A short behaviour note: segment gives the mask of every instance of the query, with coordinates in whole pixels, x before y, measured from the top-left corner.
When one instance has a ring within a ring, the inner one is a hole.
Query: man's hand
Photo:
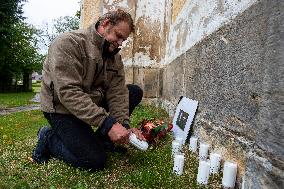
[[[130,128],[129,131],[135,134],[138,139],[141,140],[146,141],[146,140],[139,129],[135,128]]]
[[[125,144],[129,142],[129,136],[130,134],[129,130],[128,130],[119,123],[115,123],[110,130],[109,129],[108,136],[109,136],[111,141],[115,143],[121,144]]]

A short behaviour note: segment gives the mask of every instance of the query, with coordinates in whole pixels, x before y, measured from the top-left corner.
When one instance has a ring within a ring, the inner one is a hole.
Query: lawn
[[[0,109],[3,108],[9,108],[21,106],[24,106],[32,104],[38,104],[34,102],[29,101],[35,96],[35,94],[40,92],[41,84],[42,83],[34,83],[33,82],[32,87],[33,92],[28,92],[10,93],[0,93]]]
[[[38,93],[40,92],[41,86],[41,82],[37,83],[39,82],[34,83],[32,84],[32,88],[33,92]]]
[[[19,93],[0,93],[0,109],[3,108],[10,108],[12,107],[23,106],[31,104],[35,104],[36,103],[29,101],[34,97],[35,93],[33,92],[23,92]]]
[[[173,164],[171,154],[171,145],[172,137],[170,134],[156,146],[152,146],[145,152],[140,151],[130,145],[127,155],[115,154],[109,154],[108,165],[103,171],[90,173],[89,171],[73,168],[58,160],[53,159],[44,165],[38,165],[30,161],[30,157],[33,149],[36,144],[36,134],[39,127],[47,124],[40,111],[29,111],[16,113],[4,116],[0,116],[0,188],[81,188],[79,189],[88,188],[176,188],[180,189],[185,188],[221,188],[220,183],[220,175],[210,178],[210,182],[207,187],[197,186],[196,181],[198,162],[197,156],[188,152],[186,144],[185,149],[186,158],[183,176],[177,176],[172,173]],[[134,112],[131,118],[132,124],[135,127],[143,118],[158,118],[168,120],[168,116],[163,110],[150,106],[143,105],[138,107]]]

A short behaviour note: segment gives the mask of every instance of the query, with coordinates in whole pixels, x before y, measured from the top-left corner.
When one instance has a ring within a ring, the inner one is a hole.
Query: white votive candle
[[[221,155],[216,153],[211,153],[210,156],[210,173],[213,174],[218,173],[218,172],[220,168]]]
[[[197,138],[195,137],[191,137],[190,139],[189,150],[193,152],[196,152],[197,150]]]
[[[202,160],[206,160],[208,155],[208,153],[209,145],[204,143],[202,143],[200,144],[199,153],[199,158]]]
[[[173,157],[174,155],[182,153],[181,152],[181,144],[178,142],[174,140],[173,142],[172,140],[172,153]]]
[[[232,162],[226,161],[224,165],[223,175],[222,182],[223,187],[228,188],[234,188],[236,179],[237,171],[237,164]]]
[[[184,154],[176,154],[174,157],[174,163],[173,172],[178,175],[180,176],[181,174],[182,176],[184,164],[184,158],[185,160]]]
[[[208,183],[209,173],[210,167],[210,163],[207,161],[200,160],[198,169],[197,182],[197,183],[205,185]]]

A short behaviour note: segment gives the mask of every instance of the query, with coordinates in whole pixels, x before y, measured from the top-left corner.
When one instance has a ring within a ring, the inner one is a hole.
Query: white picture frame
[[[183,140],[183,144],[184,144],[190,130],[191,125],[195,115],[198,105],[198,101],[190,99],[186,97],[182,97],[182,98],[177,106],[174,117],[172,122],[173,126],[173,133],[175,138],[178,137],[182,138]]]

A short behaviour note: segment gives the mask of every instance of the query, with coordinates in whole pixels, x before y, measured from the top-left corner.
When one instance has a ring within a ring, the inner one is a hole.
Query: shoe
[[[127,152],[127,148],[126,148],[122,146],[116,146],[111,142],[104,142],[104,146],[107,152],[115,153],[126,154]]]
[[[40,128],[37,135],[38,135],[38,142],[36,147],[33,152],[32,157],[35,162],[41,164],[41,163],[45,163],[51,158],[50,154],[48,150],[47,141],[47,135],[51,130],[51,128],[46,126],[41,128]]]

